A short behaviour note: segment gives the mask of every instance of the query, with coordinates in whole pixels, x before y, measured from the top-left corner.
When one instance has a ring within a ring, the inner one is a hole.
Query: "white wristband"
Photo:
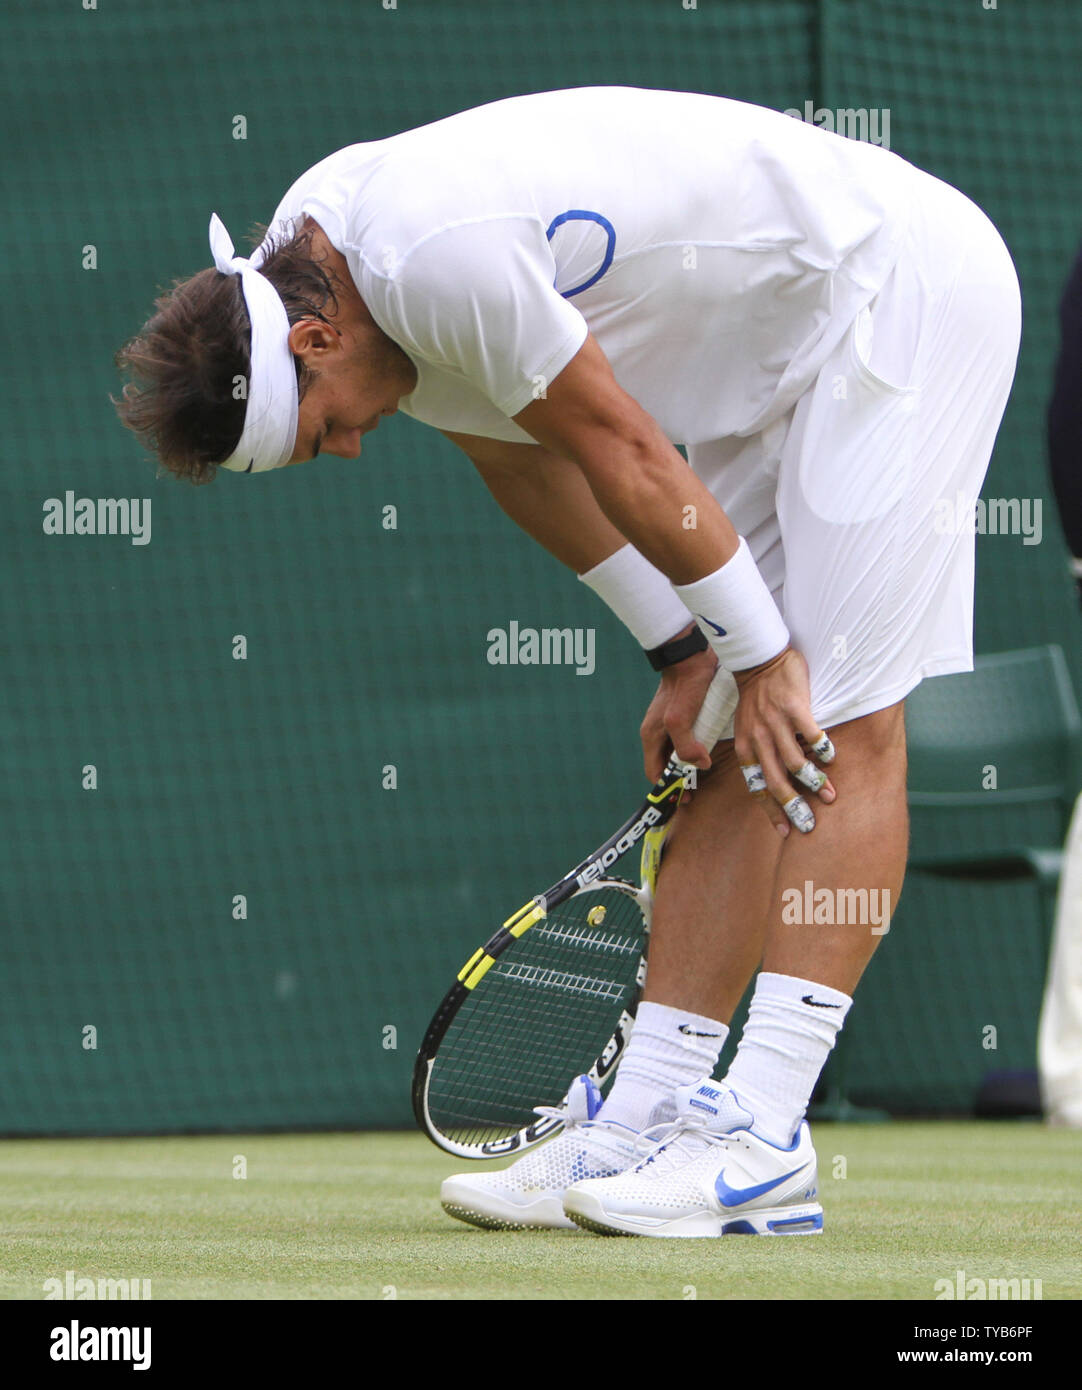
[[[629,543],[578,578],[601,598],[630,630],[643,648],[649,651],[669,641],[693,621],[693,616],[676,595],[670,581]]]
[[[723,667],[730,671],[742,671],[766,662],[783,650],[789,643],[790,635],[770,592],[760,574],[745,539],[741,537],[738,552],[716,572],[690,584],[673,586],[675,592],[689,607]]]

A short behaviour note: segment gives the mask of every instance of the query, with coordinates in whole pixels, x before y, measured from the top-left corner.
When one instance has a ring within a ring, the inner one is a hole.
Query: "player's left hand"
[[[788,646],[780,654],[760,666],[734,673],[740,696],[734,720],[734,749],[749,788],[783,838],[789,834],[791,824],[804,834],[813,830],[816,820],[806,797],[812,792],[824,803],[834,802],[836,793],[828,778],[811,758],[827,764],[834,758],[834,747],[811,714],[808,668],[803,655]]]

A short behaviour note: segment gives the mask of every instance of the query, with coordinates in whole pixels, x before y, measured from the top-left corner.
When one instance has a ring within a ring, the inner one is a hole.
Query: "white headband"
[[[231,238],[217,214],[212,214],[209,231],[210,244],[217,270],[225,275],[239,275],[251,324],[250,375],[243,431],[235,452],[219,466],[232,471],[255,472],[277,468],[288,462],[296,442],[299,401],[294,357],[287,341],[290,327],[285,307],[276,289],[257,268],[264,258],[260,247],[251,260],[236,256]]]

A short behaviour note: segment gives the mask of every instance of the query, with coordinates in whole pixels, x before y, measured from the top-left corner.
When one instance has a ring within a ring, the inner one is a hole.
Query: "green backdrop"
[[[144,320],[156,289],[207,264],[207,215],[216,209],[235,233],[267,217],[294,176],[330,151],[514,93],[585,84],[621,83],[711,91],[775,107],[888,108],[892,148],[975,197],[1001,228],[1021,271],[1027,316],[1020,372],[985,492],[1044,499],[1044,543],[992,535],[979,540],[978,650],[1062,641],[1079,678],[1076,623],[1046,479],[1042,420],[1055,344],[1055,302],[1081,232],[1082,7],[1068,0],[755,0],[552,0],[530,7],[493,0],[242,4],[229,0],[40,0],[4,17],[0,60],[8,113],[5,148],[3,533],[0,1133],[407,1124],[409,1068],[422,1028],[451,974],[493,923],[610,829],[642,787],[636,726],[654,683],[631,639],[560,566],[504,520],[463,458],[434,432],[401,417],[386,423],[357,462],[329,458],[265,479],[224,477],[205,489],[161,479],[112,414],[113,351]],[[904,910],[873,968],[877,1002],[849,1065],[862,1094],[897,1104],[964,1106],[988,1060],[965,1034],[932,1037],[903,1003],[913,971],[947,1016],[967,952],[1000,962],[977,981],[982,1011],[1009,993],[1020,1022],[995,1064],[1029,1066],[1042,963],[1029,938],[983,942],[978,912],[953,951],[923,970],[904,943]],[[509,623],[597,628],[597,669],[489,666],[485,633]],[[65,496],[152,498],[152,539],[43,533],[43,503]]]

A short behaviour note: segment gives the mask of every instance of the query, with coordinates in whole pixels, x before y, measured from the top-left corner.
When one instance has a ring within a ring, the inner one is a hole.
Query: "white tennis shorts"
[[[917,180],[908,239],[891,277],[849,330],[810,388],[787,415],[758,434],[688,446],[689,461],[748,544],[790,630],[793,644],[808,660],[813,716],[828,727],[895,704],[925,677],[973,669],[974,513],[1014,374],[1020,336],[1021,308],[1017,276],[1009,253],[989,219],[959,191],[925,174]]]

